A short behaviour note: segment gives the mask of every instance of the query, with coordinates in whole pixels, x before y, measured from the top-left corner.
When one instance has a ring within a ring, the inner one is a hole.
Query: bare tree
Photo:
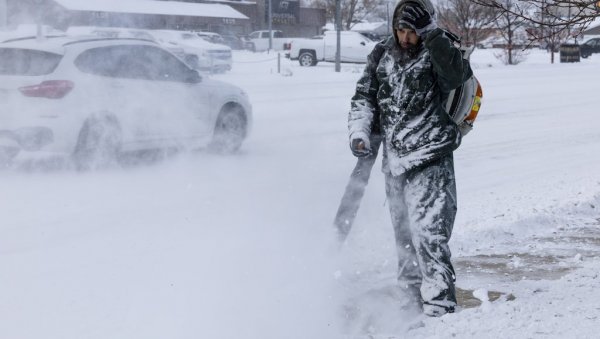
[[[549,27],[539,35],[542,36],[542,40],[545,44],[547,49],[550,53],[550,58],[551,63],[554,63],[554,55],[558,48],[561,44],[563,42],[569,38],[569,33],[556,27]]]
[[[494,19],[496,15],[494,9],[480,5],[470,0],[446,0],[437,4],[437,10],[438,16],[438,20],[441,26],[460,36],[462,41],[468,45],[475,45],[480,41],[488,36]]]
[[[522,17],[513,13],[512,9],[519,5],[516,0],[501,0],[506,11],[499,11],[494,23],[500,34],[506,43],[503,53],[496,56],[503,59],[506,64],[513,65],[518,63],[524,60],[526,53],[523,47],[527,44],[527,39],[525,35],[525,29],[526,20]]]
[[[342,25],[345,30],[349,30],[356,23],[361,21],[369,16],[374,12],[379,12],[381,8],[381,4],[384,3],[383,0],[342,0],[341,6],[342,10],[341,16],[342,18]],[[325,8],[326,12],[327,21],[333,22],[335,17],[335,0],[313,0],[313,5],[323,8]]]
[[[525,60],[529,54],[529,51],[525,49],[515,48],[510,49],[506,47],[501,50],[493,53],[494,56],[505,64],[511,65],[515,65],[520,63]]]
[[[600,11],[598,11],[598,0],[524,0],[514,1],[507,5],[507,2],[503,0],[471,0],[474,2],[483,6],[493,8],[504,13],[509,13],[513,16],[538,27],[554,28],[551,30],[542,30],[537,33],[552,34],[556,34],[564,32],[569,32],[573,27],[577,27],[582,30],[586,28],[596,17],[600,17]],[[549,36],[536,36],[537,39],[543,39]]]
[[[537,25],[536,29],[529,31],[535,37],[539,37],[539,39],[550,53],[551,63],[554,63],[554,55],[561,43],[567,40],[571,34],[570,30],[564,30],[559,26],[552,25],[557,22],[560,16],[557,12],[552,15],[548,15],[549,9],[547,3],[543,3],[540,12],[538,13],[540,21],[544,24]],[[577,35],[580,32],[576,32]]]

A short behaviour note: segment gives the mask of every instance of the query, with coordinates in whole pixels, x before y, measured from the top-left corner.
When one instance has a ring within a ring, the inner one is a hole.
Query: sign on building
[[[297,24],[299,20],[299,0],[271,0],[272,12],[272,23],[279,24]],[[269,13],[268,12],[268,5],[264,7],[266,11],[265,16],[265,21],[268,22]]]

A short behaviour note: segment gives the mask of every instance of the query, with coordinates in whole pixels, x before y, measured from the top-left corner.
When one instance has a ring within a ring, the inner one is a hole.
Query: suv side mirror
[[[188,83],[194,84],[199,83],[202,81],[202,77],[199,73],[199,72],[193,69],[190,69],[188,74],[187,74],[185,78],[185,82]]]
[[[366,43],[363,41],[362,41],[359,43],[363,46],[366,46]]]

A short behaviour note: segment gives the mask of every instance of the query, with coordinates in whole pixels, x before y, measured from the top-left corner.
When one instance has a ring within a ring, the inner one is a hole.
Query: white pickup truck
[[[256,31],[252,32],[249,36],[250,41],[249,44],[249,49],[256,52],[269,50],[269,30],[263,30],[261,31]],[[291,39],[285,38],[282,32],[278,30],[272,30],[272,50],[283,50],[286,43]]]
[[[290,60],[298,60],[301,66],[314,66],[320,61],[335,61],[336,54],[337,36],[336,31],[326,31],[324,35],[314,37],[310,39],[294,39],[290,40],[289,53]],[[368,54],[372,51],[376,43],[357,32],[349,31],[342,31],[341,34],[340,62],[359,63],[366,63]]]
[[[223,73],[232,69],[232,55],[231,48],[227,46],[208,42],[194,32],[171,30],[154,30],[149,31],[158,43],[169,49],[174,48],[182,48],[186,55],[195,54],[198,59],[198,67],[194,66],[192,59],[189,63],[194,68],[212,73]]]

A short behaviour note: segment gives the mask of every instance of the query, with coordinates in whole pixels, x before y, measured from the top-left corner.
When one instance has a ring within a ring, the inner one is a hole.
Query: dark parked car
[[[596,53],[600,53],[600,38],[593,38],[595,39],[591,39],[584,43],[580,45],[580,53],[582,58],[586,58],[590,56],[591,54]]]
[[[240,38],[239,36],[231,34],[222,34],[223,41],[223,45],[224,44],[235,50],[240,50],[245,49],[245,41]]]
[[[254,43],[253,43],[248,35],[239,35],[239,37],[243,45],[243,49],[255,52],[255,48]]]

